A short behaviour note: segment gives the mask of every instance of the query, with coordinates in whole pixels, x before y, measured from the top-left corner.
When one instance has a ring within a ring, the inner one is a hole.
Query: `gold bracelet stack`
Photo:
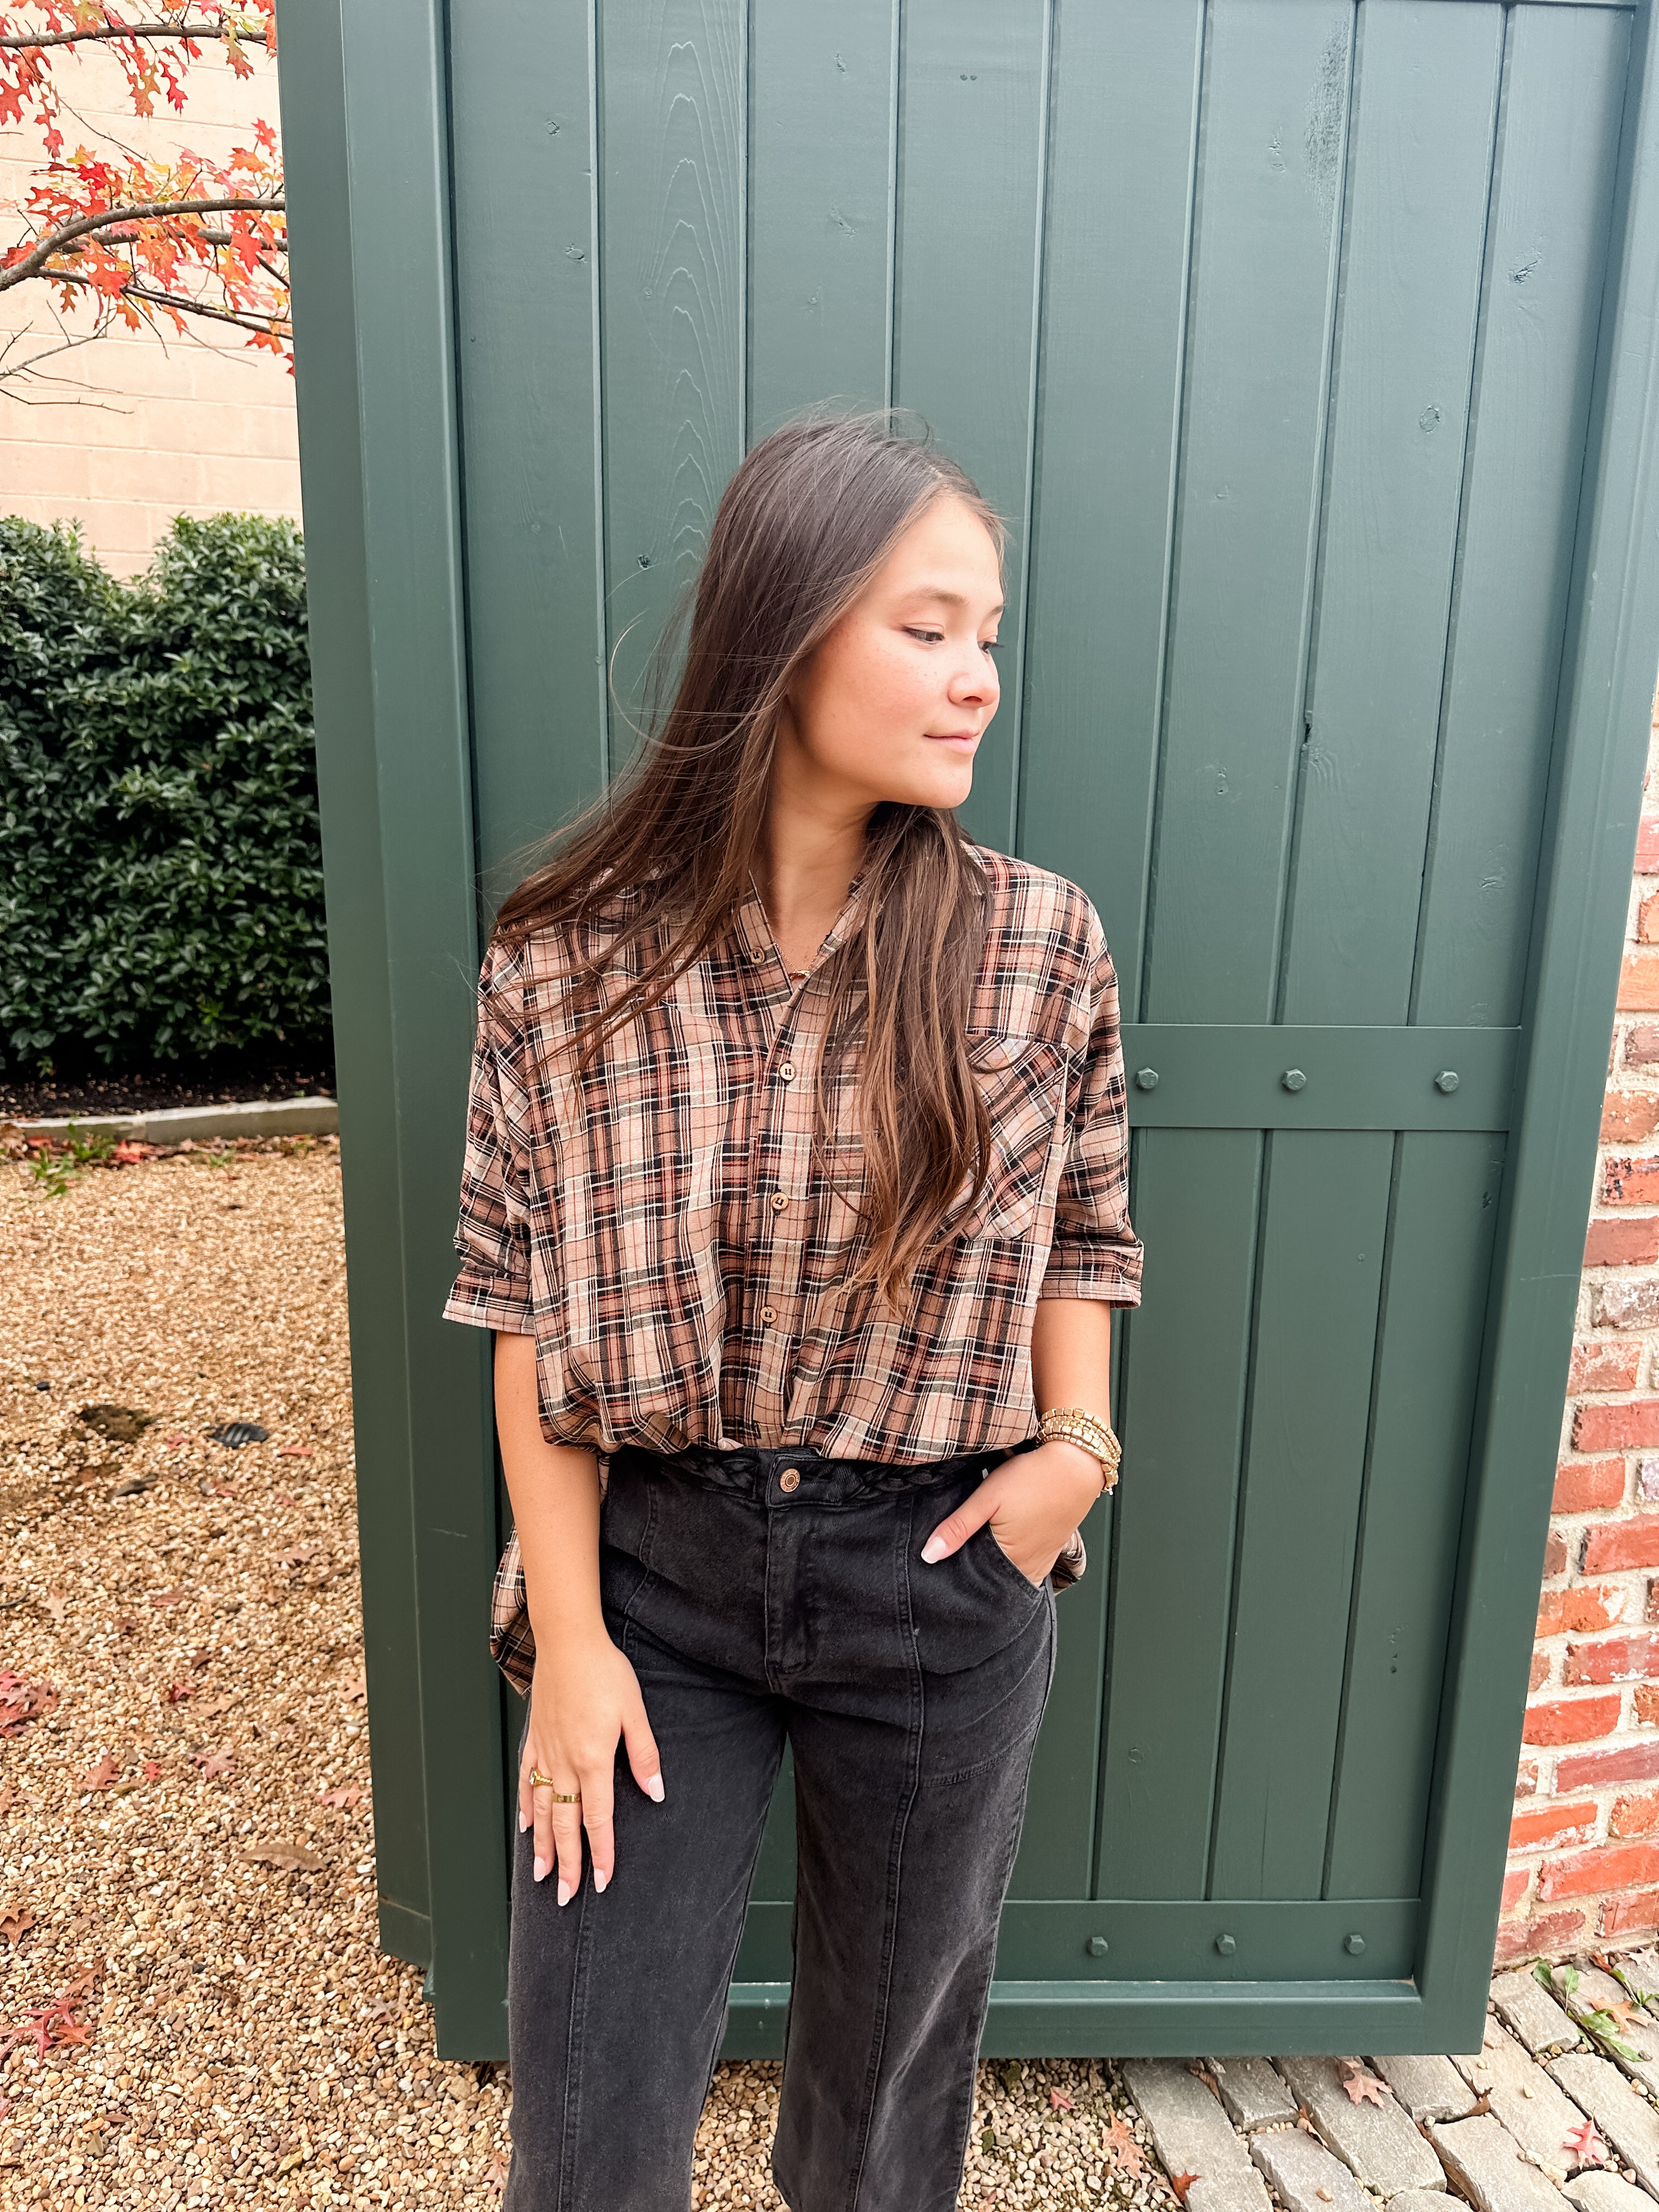
[[[1054,1408],[1042,1414],[1037,1432],[1041,1441],[1065,1440],[1078,1445],[1099,1461],[1103,1474],[1103,1491],[1115,1487],[1121,1450],[1121,1443],[1109,1425],[1082,1408]]]

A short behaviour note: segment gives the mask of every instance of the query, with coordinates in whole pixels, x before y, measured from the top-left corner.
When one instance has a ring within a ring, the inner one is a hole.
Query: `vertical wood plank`
[[[633,751],[647,659],[678,594],[694,582],[720,492],[743,453],[744,413],[745,163],[747,140],[747,14],[744,0],[605,0],[600,58],[602,322],[605,391],[604,443],[606,605],[616,698],[611,717],[611,768],[619,768]]]
[[[592,0],[456,0],[450,9],[459,395],[463,449],[471,684],[478,853],[487,886],[497,900],[523,872],[514,858],[596,793],[605,777],[606,732],[599,467],[598,258],[595,212]],[[538,212],[529,227],[502,221],[501,144],[513,145],[516,189]]]
[[[1304,672],[1346,138],[1352,10],[1346,0],[1212,0],[1196,213],[1174,605],[1142,1018],[1155,1021],[1267,1021],[1272,1017],[1294,768],[1301,744]]]
[[[1348,203],[1307,744],[1302,753],[1279,1018],[1290,1022],[1404,1022],[1408,1006],[1439,720],[1504,33],[1500,6],[1394,0],[1360,12]]]
[[[898,0],[842,0],[834,10],[802,9],[792,0],[754,0],[751,23],[748,438],[754,443],[795,410],[831,398],[876,408],[888,400],[890,362]]]
[[[1384,1253],[1394,1139],[1387,1135],[1336,1131],[1276,1131],[1269,1140],[1243,1492],[1209,1893],[1219,1897],[1314,1898],[1321,1894]]]
[[[962,816],[973,834],[1001,850],[1014,846],[1022,674],[1025,529],[1029,500],[1048,69],[1048,0],[906,0],[902,16],[895,401],[921,413],[1012,527],[1000,708],[977,754],[974,789]]]
[[[1437,1721],[1443,1690],[1457,1549],[1468,1474],[1475,1389],[1504,1159],[1501,1137],[1410,1133],[1400,1138],[1395,1211],[1378,1348],[1376,1392],[1323,1894],[1340,1897],[1408,1897],[1419,1894]]]
[[[1135,1220],[1147,1252],[1142,1306],[1127,1316],[1121,1415],[1126,1474],[1114,1507],[1107,1709],[1094,1894],[1114,1897],[1202,1897],[1205,1888],[1231,1588],[1236,1500],[1249,1348],[1261,1138],[1256,1133],[1146,1130],[1137,1136]]]
[[[1437,789],[1420,925],[1412,1018],[1427,1024],[1515,1024],[1520,1015],[1585,443],[1630,21],[1615,12],[1520,5],[1510,12],[1508,54]]]
[[[1139,1004],[1142,925],[1162,686],[1186,293],[1188,240],[1204,18],[1203,0],[1097,0],[1060,8],[1055,32],[1041,331],[1042,379],[1035,476],[1019,805],[1019,850],[1082,885],[1101,911],[1127,1007]]]

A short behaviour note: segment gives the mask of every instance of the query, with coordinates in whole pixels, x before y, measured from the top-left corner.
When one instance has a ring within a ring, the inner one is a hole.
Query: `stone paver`
[[[1482,2051],[1477,2059],[1455,2062],[1474,2089],[1488,2096],[1492,2114],[1557,2184],[1562,2183],[1577,2162],[1565,2142],[1568,2130],[1582,2125],[1584,2115],[1550,2076],[1496,2021],[1488,2019]]]
[[[1492,1999],[1506,2026],[1534,2057],[1573,2046],[1579,2041],[1579,2032],[1569,2015],[1528,1972],[1516,1971],[1494,1978],[1491,1990]]]
[[[1330,2057],[1279,2057],[1274,2063],[1326,2142],[1366,2186],[1386,2199],[1410,2187],[1438,2188],[1443,2178],[1433,2151],[1392,2095],[1381,2104],[1352,2102],[1341,2085],[1338,2062]]]
[[[1285,2212],[1375,2212],[1372,2202],[1348,2169],[1321,2141],[1297,2126],[1274,2128],[1252,2136],[1249,2154],[1266,2175]]]
[[[1474,2102],[1474,2094],[1449,2059],[1441,2056],[1377,2056],[1369,2063],[1388,2083],[1413,2122],[1455,2119],[1468,2115]]]
[[[1516,2142],[1494,2118],[1480,2115],[1450,2123],[1431,2124],[1430,2136],[1449,2175],[1480,2212],[1573,2212],[1567,2201],[1544,2174],[1523,2158]]]
[[[1197,2175],[1186,2197],[1188,2212],[1272,2212],[1266,2185],[1219,2102],[1181,2060],[1133,2059],[1122,2062],[1122,2075],[1151,2131],[1158,2156],[1170,2172],[1189,2172]]]
[[[1640,2188],[1608,2172],[1591,2170],[1577,2175],[1565,2185],[1564,2192],[1582,2212],[1650,2212],[1653,2200]]]
[[[1549,2062],[1549,2071],[1578,2105],[1593,2117],[1600,2129],[1650,2193],[1659,2197],[1659,2112],[1634,2089],[1611,2062],[1584,2052],[1568,2052]]]
[[[1269,2060],[1255,2057],[1212,2058],[1207,2062],[1216,2077],[1224,2106],[1235,2125],[1248,2134],[1264,2126],[1279,2125],[1296,2120],[1297,2107]]]
[[[1659,1949],[1650,1946],[1620,1954],[1618,1962],[1622,1974],[1630,1989],[1644,2002],[1650,1999],[1659,1999]]]
[[[1604,2052],[1628,2075],[1659,2093],[1659,2027],[1643,2012],[1635,2012],[1618,2031],[1620,2040],[1639,2055],[1632,2060]],[[1611,1975],[1588,1965],[1579,1970],[1579,1979],[1574,1999],[1580,2010],[1630,2004],[1630,1992]],[[1559,1982],[1561,1968],[1553,1969],[1553,1978]]]

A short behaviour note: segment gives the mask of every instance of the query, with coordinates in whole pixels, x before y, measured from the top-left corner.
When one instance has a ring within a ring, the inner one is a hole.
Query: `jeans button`
[[[779,1478],[780,1489],[788,1494],[798,1488],[800,1480],[799,1471],[793,1467],[781,1470]]]

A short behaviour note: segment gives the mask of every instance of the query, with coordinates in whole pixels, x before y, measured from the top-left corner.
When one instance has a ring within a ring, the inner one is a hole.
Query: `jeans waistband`
[[[933,1462],[902,1464],[825,1457],[804,1447],[720,1449],[696,1445],[672,1454],[660,1454],[631,1444],[621,1448],[610,1458],[612,1472],[621,1468],[650,1479],[683,1480],[768,1505],[794,1502],[837,1505],[924,1488],[974,1472],[987,1473],[1010,1455],[1010,1448],[1001,1446]]]

